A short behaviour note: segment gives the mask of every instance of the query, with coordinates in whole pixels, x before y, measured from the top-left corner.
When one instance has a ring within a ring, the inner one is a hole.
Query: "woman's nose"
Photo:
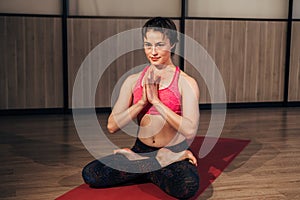
[[[156,55],[157,53],[156,46],[152,46],[151,51],[152,55]]]

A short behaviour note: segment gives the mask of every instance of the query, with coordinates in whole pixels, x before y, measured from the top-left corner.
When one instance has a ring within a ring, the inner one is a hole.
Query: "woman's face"
[[[144,49],[146,56],[150,62],[152,64],[157,66],[160,65],[168,65],[172,64],[171,57],[171,50],[174,46],[171,46],[169,38],[159,31],[150,30],[146,33],[146,37],[144,39]]]

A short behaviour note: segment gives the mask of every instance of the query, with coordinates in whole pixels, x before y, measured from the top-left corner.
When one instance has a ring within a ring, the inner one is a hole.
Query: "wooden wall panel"
[[[0,88],[0,109],[22,109],[45,108],[59,108],[63,106],[62,56],[61,33],[61,20],[57,18],[19,17],[15,16],[0,16],[0,23],[1,30],[0,37],[0,56],[1,63],[0,70],[1,77]]]
[[[294,23],[293,21],[292,38],[291,51],[290,70],[289,89],[289,95],[288,100],[291,101],[300,101],[300,36],[300,23],[299,21],[295,21]]]
[[[186,20],[186,33],[197,41],[205,48],[215,61],[223,77],[227,96],[227,102],[236,103],[243,102],[247,103],[258,102],[274,102],[283,100],[284,72],[286,29],[286,22],[256,21],[201,20]],[[63,108],[62,42],[61,33],[61,18],[36,17],[0,16],[0,63],[0,109],[59,108]],[[69,18],[68,24],[69,97],[70,107],[72,102],[72,91],[76,74],[83,60],[94,47],[111,36],[128,29],[141,27],[147,19],[123,19]],[[111,96],[113,88],[122,75],[134,67],[147,62],[142,49],[122,56],[114,61],[105,72],[99,83],[96,99],[96,107],[110,107]],[[294,22],[291,57],[289,101],[300,101],[300,66],[299,55],[300,43],[299,39],[300,27],[299,22]],[[210,103],[210,97],[199,73],[186,61],[185,71],[195,77],[201,87],[201,96],[200,103]],[[179,29],[179,21],[175,22]],[[197,56],[197,52],[193,53]]]
[[[204,47],[215,62],[223,78],[227,97],[227,102],[234,103],[269,102],[283,101],[284,72],[286,31],[286,22],[254,21],[241,21],[197,20],[187,20],[186,27],[186,34],[194,39]],[[200,74],[187,61],[185,71],[196,78],[200,86],[201,94],[200,103],[210,103],[210,98],[206,87]],[[198,52],[195,52],[196,57]]]
[[[99,44],[106,39],[118,33],[135,28],[141,28],[147,20],[145,19],[98,19],[94,18],[90,19],[86,18],[80,19],[75,18],[71,19],[68,19],[68,35],[69,55],[68,59],[69,67],[69,105],[72,106],[72,95],[75,79],[78,71],[82,63],[91,50],[95,48]],[[147,63],[147,60],[142,49],[136,51],[127,53],[114,61],[106,70],[99,82],[96,95],[95,107],[111,107],[111,96],[116,83],[124,74],[134,67]],[[88,88],[81,88],[87,95],[91,95]],[[109,49],[109,51],[117,51],[117,47]],[[92,76],[94,72],[89,72],[90,76]],[[104,67],[99,63],[99,67]],[[120,41],[120,45],[122,45],[122,41]],[[90,77],[86,77],[88,81]],[[177,22],[177,28],[179,23]]]

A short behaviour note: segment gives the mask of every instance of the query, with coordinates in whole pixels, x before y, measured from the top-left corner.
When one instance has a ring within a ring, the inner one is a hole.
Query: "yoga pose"
[[[199,117],[198,100],[199,102],[199,90],[196,81],[173,64],[172,58],[178,41],[176,27],[171,19],[159,17],[155,17],[146,22],[142,29],[142,35],[144,43],[144,51],[146,56],[150,63],[142,72],[129,76],[124,82],[121,88],[119,96],[109,117],[107,127],[110,133],[114,133],[134,119],[137,119],[139,127],[135,144],[131,149],[127,148],[115,150],[111,155],[105,157],[91,162],[83,169],[82,173],[84,181],[92,187],[99,188],[116,186],[131,182],[151,182],[155,184],[168,194],[179,199],[187,199],[195,195],[199,187],[199,176],[197,170],[197,160],[190,150],[187,141],[189,139],[193,139],[198,129]],[[115,163],[121,165],[122,170],[103,164],[106,163]],[[144,169],[146,173],[136,173],[128,172],[128,169],[140,169]]]

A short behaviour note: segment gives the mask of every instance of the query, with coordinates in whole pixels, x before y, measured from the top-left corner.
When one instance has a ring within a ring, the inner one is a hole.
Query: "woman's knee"
[[[194,196],[195,196],[198,191],[200,184],[200,179],[198,173],[193,169],[189,169],[191,170],[184,170],[184,172],[178,180],[177,180],[173,182],[177,184],[171,189],[172,196],[173,196],[179,199],[188,199]]]
[[[92,187],[99,187],[99,175],[96,171],[97,165],[98,165],[98,161],[94,161],[85,166],[82,171],[82,177],[85,183]]]
[[[186,190],[187,192],[185,194],[185,198],[189,198],[195,196],[199,189],[200,184],[199,181],[199,177],[195,177],[192,181],[186,184]]]
[[[82,171],[82,177],[85,183],[89,185],[94,183],[95,181],[93,177],[95,177],[94,173],[90,166],[88,166],[88,165],[84,167]]]
[[[194,196],[195,196],[198,191],[199,187],[199,178],[197,177],[192,177],[194,178],[189,177],[187,180],[183,180],[180,184],[179,182],[177,189],[175,188],[174,194],[175,194],[174,196],[179,199],[188,199]],[[179,187],[181,188],[178,188]]]

